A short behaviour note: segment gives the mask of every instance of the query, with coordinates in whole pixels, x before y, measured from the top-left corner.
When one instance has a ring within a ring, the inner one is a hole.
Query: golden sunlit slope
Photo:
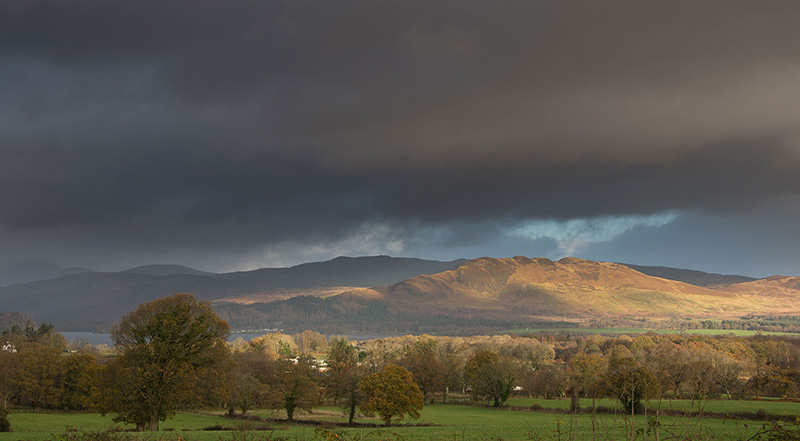
[[[431,275],[413,277],[391,286],[370,289],[369,298],[388,301],[409,312],[438,312],[481,313],[495,316],[518,317],[534,315],[591,315],[595,316],[618,315],[733,315],[770,310],[783,311],[794,306],[792,300],[786,297],[765,299],[740,292],[710,289],[670,280],[649,276],[620,264],[569,258],[554,261],[544,258],[531,259],[519,256],[505,259],[483,258],[468,261],[453,270]],[[347,292],[344,297],[365,297],[365,292]]]
[[[338,286],[334,287],[325,287],[296,290],[278,290],[220,298],[212,301],[213,304],[231,303],[247,305],[257,303],[266,303],[276,301],[284,300],[299,296],[308,296],[325,298],[340,294],[345,291],[356,291],[362,289],[358,287],[345,287]]]
[[[776,313],[796,314],[800,309],[800,277],[778,276],[770,277],[749,282],[739,283],[723,286],[717,289],[746,296],[753,299],[761,304],[763,308]]]

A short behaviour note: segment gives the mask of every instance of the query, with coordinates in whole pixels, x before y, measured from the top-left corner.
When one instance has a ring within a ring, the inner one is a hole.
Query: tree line
[[[311,330],[295,335],[272,333],[247,341],[225,342],[230,329],[207,304],[183,293],[145,304],[125,316],[113,330],[114,353],[104,355],[88,344],[69,344],[48,325],[13,327],[2,334],[0,356],[0,409],[23,406],[33,409],[96,410],[114,415],[114,421],[130,423],[142,430],[158,430],[158,423],[182,409],[227,408],[229,413],[245,413],[254,408],[284,409],[290,421],[298,410],[309,410],[325,401],[341,407],[348,414],[351,425],[357,414],[376,415],[388,424],[406,416],[417,417],[423,405],[432,401],[448,402],[455,395],[499,407],[512,395],[571,398],[572,410],[578,412],[580,398],[615,398],[626,415],[644,411],[647,402],[654,406],[665,398],[684,398],[698,402],[709,399],[761,397],[800,398],[800,340],[765,336],[750,337],[646,334],[637,336],[502,335],[463,337],[407,336],[352,342],[343,337],[327,337]]]

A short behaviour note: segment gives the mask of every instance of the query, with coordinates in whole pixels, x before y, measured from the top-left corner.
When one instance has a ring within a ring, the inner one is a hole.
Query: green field
[[[642,334],[650,332],[662,335],[681,334],[692,334],[718,336],[719,335],[734,335],[740,337],[747,337],[757,335],[791,336],[796,337],[800,337],[799,333],[777,332],[767,332],[747,330],[698,329],[677,330],[659,329],[615,328],[522,328],[518,329],[511,329],[500,331],[497,333],[516,334],[534,334],[539,333],[550,334],[559,333],[582,334]]]
[[[133,429],[132,425],[119,424],[112,421],[112,416],[104,416],[94,413],[11,413],[9,417],[13,433],[0,433],[0,441],[6,440],[45,439],[55,434],[70,431],[102,431],[114,428]],[[240,426],[240,422],[219,416],[215,416],[191,413],[179,413],[173,419],[160,423],[163,431],[182,431],[186,430],[197,431],[207,427],[218,425],[226,427]]]
[[[774,400],[709,400],[693,403],[688,400],[662,400],[660,404],[655,401],[648,402],[648,409],[654,409],[659,408],[664,410],[697,411],[701,409],[705,412],[714,413],[757,412],[761,410],[772,415],[792,415],[800,417],[800,402],[786,402]],[[553,409],[568,410],[570,405],[570,399],[511,398],[506,402],[507,406],[526,407],[537,405],[545,409]],[[615,399],[604,398],[596,400],[595,405],[612,408],[618,405]],[[580,402],[581,407],[587,409],[592,406],[592,400],[584,397]]]
[[[410,420],[411,424],[427,424],[427,426],[403,426],[344,429],[328,429],[340,433],[343,440],[555,440],[626,439],[627,422],[620,415],[598,415],[593,436],[591,415],[585,414],[575,417],[565,414],[508,410],[458,405],[438,405],[426,405],[419,420]],[[156,435],[144,433],[134,435],[142,439],[155,440],[217,441],[221,440],[244,441],[264,441],[268,439],[303,440],[325,439],[314,426],[245,422],[213,415],[182,413],[161,425],[163,430]],[[109,416],[89,413],[15,413],[10,415],[13,433],[0,433],[0,441],[37,440],[51,439],[56,435],[68,430],[97,431],[116,426]],[[671,435],[690,434],[693,438],[743,440],[748,439],[762,426],[762,422],[738,420],[662,417],[660,433],[663,440]],[[299,418],[344,423],[346,419],[337,408],[326,407]],[[531,400],[518,398],[509,400],[509,405],[520,406],[540,405],[546,408],[563,408],[570,403],[566,400]],[[753,402],[772,413],[800,413],[799,403],[767,402]],[[247,424],[268,424],[274,428],[268,431],[216,430],[212,431],[201,429],[218,425],[229,429],[247,427]],[[750,402],[718,402],[708,402],[728,412],[737,409],[750,409]],[[634,430],[648,428],[644,416],[637,416],[634,421]],[[252,413],[266,417],[281,416],[273,411],[256,411]],[[374,419],[361,418],[356,421],[364,423],[379,423]],[[685,405],[675,401],[677,407]]]

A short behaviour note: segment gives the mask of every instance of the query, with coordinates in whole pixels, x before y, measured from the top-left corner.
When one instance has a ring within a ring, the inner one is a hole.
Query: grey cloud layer
[[[655,213],[678,208],[723,213],[746,212],[768,198],[800,192],[800,58],[797,2],[608,2],[530,1],[491,3],[476,1],[432,2],[91,1],[11,1],[0,6],[0,201],[0,226],[9,233],[68,230],[75,234],[132,237],[131,242],[188,246],[330,240],[345,237],[365,222],[387,223],[409,239],[417,227],[472,223],[466,230],[489,231],[487,225],[529,218],[568,218]]]

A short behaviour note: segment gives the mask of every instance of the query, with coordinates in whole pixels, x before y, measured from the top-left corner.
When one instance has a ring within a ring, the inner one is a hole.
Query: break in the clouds
[[[510,234],[536,240],[544,238],[550,238],[555,240],[561,253],[565,256],[573,256],[579,251],[583,251],[593,244],[601,242],[609,242],[621,236],[633,228],[642,227],[661,227],[675,220],[679,216],[674,211],[655,215],[644,216],[602,217],[587,219],[571,219],[567,221],[538,220],[528,221],[510,230]]]
[[[11,0],[0,7],[0,260],[35,259],[110,269],[169,260],[216,270],[294,263],[344,254],[387,254],[445,258],[519,254],[552,256],[572,252],[606,260],[637,259],[680,265],[680,255],[705,254],[747,236],[755,249],[737,248],[737,254],[775,255],[800,269],[797,252],[766,250],[793,240],[757,240],[762,235],[792,239],[799,214],[780,208],[800,192],[800,68],[797,2],[704,1],[650,2],[633,1],[387,2],[57,1]],[[692,236],[701,219],[714,219],[730,236],[716,234],[711,242],[665,251],[659,261],[646,241],[628,240],[646,230],[655,243],[660,234]],[[741,258],[729,271],[756,273],[780,262]],[[783,213],[779,219],[758,215],[766,212]]]

